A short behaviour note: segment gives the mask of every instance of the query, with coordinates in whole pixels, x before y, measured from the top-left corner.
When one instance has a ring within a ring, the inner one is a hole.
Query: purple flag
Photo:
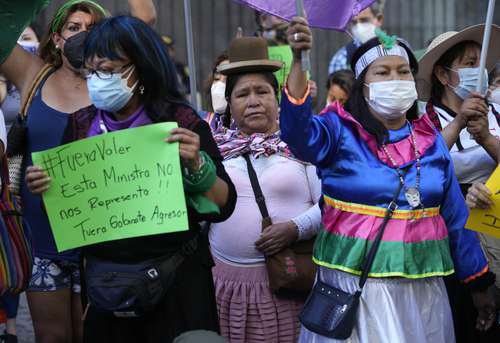
[[[305,12],[311,27],[339,30],[343,31],[353,16],[355,16],[364,9],[376,1],[374,0],[303,0]],[[261,12],[265,12],[284,19],[290,21],[296,14],[295,0],[234,0],[247,5]]]

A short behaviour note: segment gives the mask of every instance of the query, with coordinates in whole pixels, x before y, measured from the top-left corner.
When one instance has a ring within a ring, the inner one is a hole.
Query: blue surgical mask
[[[459,84],[455,87],[450,86],[459,97],[464,100],[469,96],[471,92],[475,91],[479,80],[479,67],[474,68],[460,68],[456,70],[449,68],[448,69],[452,71],[457,73],[459,77]],[[488,76],[485,70],[485,84],[484,88],[478,92],[484,95],[486,93],[488,82]]]
[[[136,67],[132,66],[121,73],[107,73],[99,72],[100,77],[95,73],[91,74],[87,80],[87,85],[90,99],[95,106],[100,109],[109,112],[116,112],[122,109],[129,101],[132,98],[134,90],[138,83],[138,81],[131,87],[128,86],[128,80],[132,74],[132,70]],[[130,73],[127,78],[122,78],[125,73]]]

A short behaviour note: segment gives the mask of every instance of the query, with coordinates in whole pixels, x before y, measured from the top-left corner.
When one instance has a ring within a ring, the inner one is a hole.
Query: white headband
[[[373,62],[377,59],[381,57],[388,56],[399,56],[405,59],[409,64],[409,59],[408,55],[406,51],[402,46],[398,45],[394,45],[391,49],[387,49],[382,46],[384,45],[377,45],[364,53],[358,60],[355,65],[355,74],[357,79],[361,73]]]

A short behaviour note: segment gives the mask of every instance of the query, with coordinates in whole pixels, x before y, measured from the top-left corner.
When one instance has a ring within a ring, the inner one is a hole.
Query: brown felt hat
[[[454,46],[459,43],[467,41],[472,41],[482,45],[485,24],[480,24],[469,27],[459,32],[454,31],[446,32],[436,37],[430,44],[425,53],[419,60],[419,69],[416,77],[417,91],[418,89],[419,100],[425,101],[429,100],[432,86],[432,76],[435,63],[441,58],[441,56]],[[500,27],[496,25],[492,25],[488,54],[486,62],[486,69],[489,70],[493,67],[500,57]]]
[[[273,72],[282,68],[283,62],[269,59],[267,42],[264,38],[256,37],[241,37],[233,40],[228,48],[229,63],[218,66],[217,71],[223,75],[227,75],[243,73],[262,72]]]

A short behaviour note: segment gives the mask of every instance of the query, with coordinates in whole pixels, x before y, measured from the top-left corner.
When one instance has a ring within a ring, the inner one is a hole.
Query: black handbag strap
[[[362,289],[367,281],[369,272],[373,263],[378,249],[380,245],[381,240],[386,227],[394,212],[397,208],[397,200],[400,194],[403,187],[403,182],[398,182],[398,187],[387,209],[385,214],[384,219],[378,230],[377,234],[370,249],[365,257],[363,264],[361,276],[359,280],[359,285],[358,294],[360,294]],[[406,174],[407,170],[404,170],[402,175],[403,179]]]
[[[384,232],[387,225],[397,207],[396,203],[403,187],[403,183],[399,182],[398,187],[386,211],[383,222],[380,226],[375,239],[367,255],[366,255],[363,263],[362,272],[359,282],[358,294],[360,294],[362,289],[367,281],[369,272],[373,263]],[[248,154],[243,155],[247,165],[247,169],[256,201],[263,218],[268,218],[269,215],[264,196],[255,171],[251,162]],[[404,169],[402,177],[406,175],[407,170]]]
[[[251,162],[248,154],[244,154],[243,156],[245,160],[247,165],[247,169],[251,184],[255,197],[258,206],[260,211],[263,218],[268,218],[269,214],[263,193],[259,183],[258,178]]]

